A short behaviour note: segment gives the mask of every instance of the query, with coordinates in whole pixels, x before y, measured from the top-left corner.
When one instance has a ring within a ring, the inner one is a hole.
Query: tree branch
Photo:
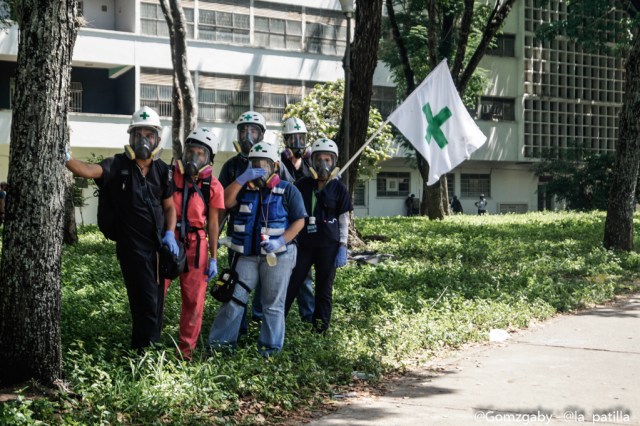
[[[407,50],[401,35],[399,29],[393,6],[393,0],[386,0],[387,13],[394,41],[397,47],[399,56],[406,82],[406,96],[413,92],[416,86],[415,83],[415,76],[409,59]]]

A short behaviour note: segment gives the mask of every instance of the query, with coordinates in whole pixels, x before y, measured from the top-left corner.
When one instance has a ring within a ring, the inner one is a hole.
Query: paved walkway
[[[559,316],[530,330],[515,334],[504,343],[478,346],[460,351],[448,358],[432,361],[425,368],[413,371],[393,385],[393,391],[381,397],[357,399],[333,413],[309,423],[314,426],[359,425],[476,425],[595,424],[640,425],[640,294],[611,306],[603,306],[574,315]]]

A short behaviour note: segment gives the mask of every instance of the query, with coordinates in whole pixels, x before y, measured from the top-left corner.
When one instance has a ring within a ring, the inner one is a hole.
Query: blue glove
[[[162,239],[162,243],[168,246],[171,253],[176,257],[179,253],[179,249],[177,243],[175,239],[175,236],[173,231],[166,231],[163,238]]]
[[[281,236],[276,239],[272,239],[264,241],[260,243],[262,247],[265,251],[270,252],[268,253],[273,252],[277,250],[284,245],[285,245],[285,241],[283,236]]]
[[[335,259],[334,266],[338,268],[345,266],[347,263],[347,247],[343,246],[340,246],[337,254]]]
[[[242,186],[244,186],[248,182],[263,176],[267,173],[263,168],[251,168],[251,167],[246,170],[241,175],[237,177],[236,182]]]
[[[218,271],[217,264],[217,260],[215,259],[211,259],[210,258],[208,270],[207,268],[206,273],[208,276],[207,281],[209,281],[214,277],[217,275]]]
[[[70,146],[68,145],[66,145],[65,148],[65,163],[69,162],[70,161],[72,157],[71,156]]]

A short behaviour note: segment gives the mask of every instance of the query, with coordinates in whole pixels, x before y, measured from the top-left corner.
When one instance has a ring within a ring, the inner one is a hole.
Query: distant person
[[[406,214],[406,216],[412,216],[413,214],[413,208],[415,196],[412,192],[405,200]]]
[[[456,214],[462,214],[463,212],[463,208],[460,201],[457,196],[454,195],[451,204],[451,208],[453,213]]]
[[[487,201],[484,194],[480,194],[480,199],[474,203],[477,208],[478,215],[482,215],[486,214]]]

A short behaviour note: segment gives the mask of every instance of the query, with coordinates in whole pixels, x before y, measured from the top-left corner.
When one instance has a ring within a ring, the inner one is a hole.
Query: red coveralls
[[[202,318],[207,287],[207,272],[209,256],[209,246],[207,242],[206,209],[202,197],[195,191],[191,191],[186,208],[187,229],[185,233],[186,269],[180,276],[181,295],[182,303],[180,319],[179,348],[185,358],[190,359],[191,353],[195,347],[201,330]],[[211,173],[209,165],[209,170],[202,171],[199,177],[211,176],[209,204],[209,209],[216,208],[224,211],[224,191],[218,180]],[[177,164],[173,174],[176,190],[173,195],[173,199],[177,215],[177,220],[180,224],[182,217],[182,206],[183,192],[180,188],[184,188],[185,180]],[[170,284],[170,280],[165,280],[165,296]],[[202,180],[198,179],[197,183],[202,192]],[[180,239],[179,232],[176,227],[176,240]]]

